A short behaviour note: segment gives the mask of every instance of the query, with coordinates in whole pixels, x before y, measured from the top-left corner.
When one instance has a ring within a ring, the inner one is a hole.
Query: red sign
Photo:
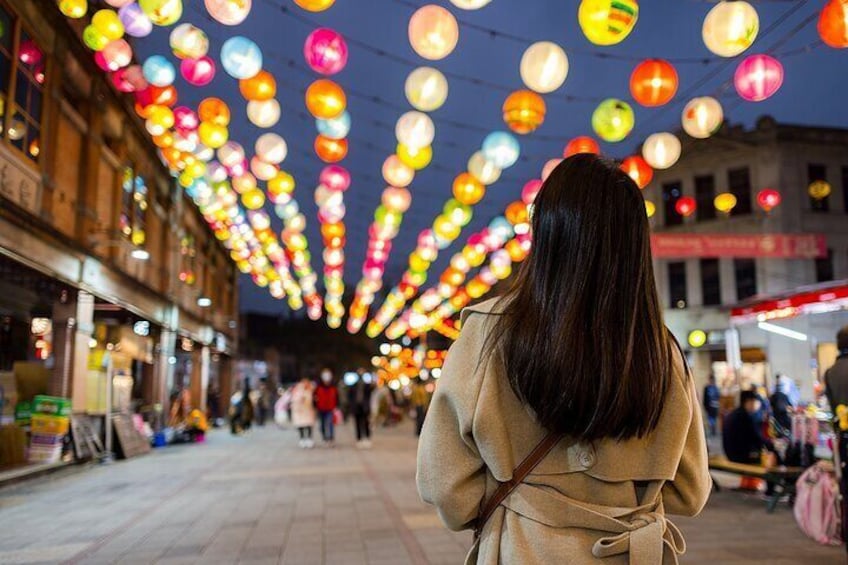
[[[762,314],[766,315],[766,319],[791,317],[803,313],[812,313],[824,311],[837,310],[848,306],[848,285],[839,285],[826,288],[808,291],[773,299],[766,300],[742,307],[732,308],[731,317],[739,321]]]
[[[775,234],[734,234],[656,233],[651,235],[651,241],[653,257],[659,259],[682,258],[714,258],[721,257],[754,258],[821,258],[827,256],[825,236],[817,234],[799,234],[795,235]]]

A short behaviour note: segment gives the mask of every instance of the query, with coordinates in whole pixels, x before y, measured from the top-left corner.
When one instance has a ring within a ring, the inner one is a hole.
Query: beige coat
[[[703,426],[695,389],[678,356],[676,374],[668,393],[657,429],[646,437],[617,442],[608,439],[587,446],[564,439],[495,512],[483,531],[479,545],[471,549],[466,564],[629,563],[643,565],[675,563],[686,547],[679,531],[664,514],[697,515],[706,503],[711,488]],[[464,310],[462,334],[450,350],[426,420],[418,450],[417,484],[422,498],[436,507],[443,522],[452,530],[471,529],[482,503],[502,481],[510,480],[513,470],[546,435],[531,412],[515,397],[500,365],[481,359],[485,338],[495,316],[492,311],[494,300]]]

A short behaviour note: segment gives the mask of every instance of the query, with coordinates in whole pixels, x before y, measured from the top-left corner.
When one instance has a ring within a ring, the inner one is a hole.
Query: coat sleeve
[[[699,514],[708,500],[712,487],[712,479],[709,473],[708,464],[708,457],[702,417],[692,376],[684,376],[689,391],[691,414],[690,421],[682,454],[674,479],[664,485],[662,492],[664,507],[669,514],[695,516]]]
[[[485,466],[472,435],[473,416],[482,380],[478,367],[483,343],[481,315],[471,315],[464,325],[460,336],[448,353],[441,377],[429,408],[419,442],[416,479],[419,493],[424,501],[435,506],[440,517],[447,527],[455,531],[472,528],[485,494],[486,484]]]

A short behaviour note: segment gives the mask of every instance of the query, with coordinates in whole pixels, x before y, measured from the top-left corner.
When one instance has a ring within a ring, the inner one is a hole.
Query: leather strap
[[[485,525],[497,508],[538,465],[562,439],[562,434],[550,431],[533,450],[515,469],[510,480],[505,482],[500,482],[497,488],[489,499],[482,505],[475,524],[474,538],[478,540]]]

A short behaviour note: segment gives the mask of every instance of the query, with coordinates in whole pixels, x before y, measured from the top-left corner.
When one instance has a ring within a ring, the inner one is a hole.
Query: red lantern
[[[688,217],[693,215],[695,213],[697,206],[696,200],[694,198],[687,196],[682,196],[676,201],[675,205],[675,209],[677,213],[684,217]]]
[[[630,79],[630,88],[633,98],[640,104],[647,107],[654,107],[666,104],[673,98],[677,91],[679,82],[677,73],[674,67],[666,61],[661,59],[647,59],[635,67]]]
[[[833,48],[848,48],[848,0],[830,0],[824,7],[820,13],[818,24],[818,32],[823,42]]]
[[[593,138],[586,136],[578,136],[569,141],[564,150],[563,157],[567,158],[573,155],[583,153],[596,154],[600,154],[600,148],[597,142]]]
[[[780,193],[776,189],[767,188],[758,192],[756,197],[757,203],[766,213],[768,213],[780,204],[782,200]]]
[[[620,167],[637,185],[641,189],[645,188],[651,181],[653,177],[653,168],[640,156],[634,155],[624,159]]]

